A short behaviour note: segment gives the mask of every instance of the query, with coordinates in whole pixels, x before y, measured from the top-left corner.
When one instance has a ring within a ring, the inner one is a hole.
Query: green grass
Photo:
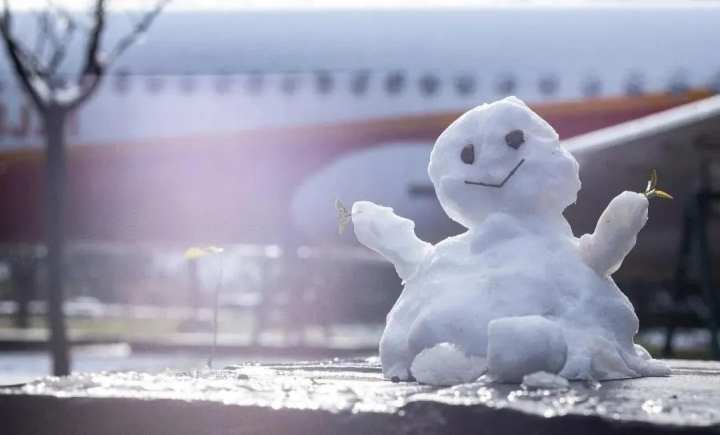
[[[140,318],[126,317],[122,318],[67,318],[68,333],[85,337],[109,337],[121,339],[144,338],[157,338],[183,332],[183,320],[175,318]],[[220,333],[241,333],[252,330],[253,319],[245,313],[221,313],[219,327]],[[7,331],[17,330],[11,317],[5,316],[0,316],[0,331]],[[44,316],[30,316],[30,328],[46,329],[47,325]]]

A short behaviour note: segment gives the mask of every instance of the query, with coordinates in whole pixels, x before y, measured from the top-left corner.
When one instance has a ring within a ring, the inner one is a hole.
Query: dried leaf
[[[342,203],[339,199],[335,199],[335,207],[339,214],[344,216],[350,214],[348,210]]]
[[[342,203],[339,199],[335,199],[335,207],[337,211],[338,217],[338,234],[342,235],[345,229],[351,220],[351,214],[349,211]]]
[[[652,192],[655,188],[657,183],[657,173],[655,169],[652,169],[649,180],[648,180],[645,191],[646,196]]]
[[[667,199],[671,200],[674,199],[672,195],[668,194],[668,193],[661,190],[655,189],[654,192],[655,196],[656,196],[663,199]]]
[[[656,169],[653,168],[651,172],[650,180],[651,184],[651,189],[655,189],[656,186],[658,181],[658,178]]]
[[[649,199],[656,197],[664,199],[674,199],[671,195],[663,191],[656,188],[658,180],[657,171],[654,169],[652,169],[649,180],[647,184],[645,192],[643,194]]]

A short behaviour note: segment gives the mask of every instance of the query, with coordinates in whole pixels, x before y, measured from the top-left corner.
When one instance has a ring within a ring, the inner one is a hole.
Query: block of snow
[[[453,344],[447,343],[442,343],[424,350],[415,357],[411,366],[411,373],[418,382],[433,385],[446,386],[476,381],[486,370],[485,358],[469,356],[462,350]]]
[[[568,380],[556,374],[550,373],[543,371],[532,373],[524,376],[522,380],[522,386],[529,389],[564,389],[569,387],[569,383]]]

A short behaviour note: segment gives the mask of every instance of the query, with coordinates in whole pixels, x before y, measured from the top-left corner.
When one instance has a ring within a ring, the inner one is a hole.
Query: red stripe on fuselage
[[[186,137],[120,145],[87,145],[71,147],[69,157],[67,232],[69,238],[117,241],[246,242],[282,242],[295,235],[288,215],[293,192],[303,179],[344,154],[389,142],[410,141],[431,143],[459,113],[435,114],[324,125],[240,132],[221,136]],[[4,204],[0,222],[0,242],[31,241],[42,240],[44,179],[42,154],[38,151],[23,150],[0,154],[0,196]],[[565,138],[639,117],[708,96],[709,92],[694,92],[681,95],[656,95],[540,105],[533,107]]]

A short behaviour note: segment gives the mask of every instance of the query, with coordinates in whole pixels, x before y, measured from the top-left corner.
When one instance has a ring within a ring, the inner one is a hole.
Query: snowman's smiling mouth
[[[482,182],[465,180],[465,184],[473,185],[477,185],[487,187],[499,188],[503,187],[506,183],[516,172],[523,163],[524,163],[525,159],[523,158],[513,167],[503,180],[499,183],[486,183]]]

